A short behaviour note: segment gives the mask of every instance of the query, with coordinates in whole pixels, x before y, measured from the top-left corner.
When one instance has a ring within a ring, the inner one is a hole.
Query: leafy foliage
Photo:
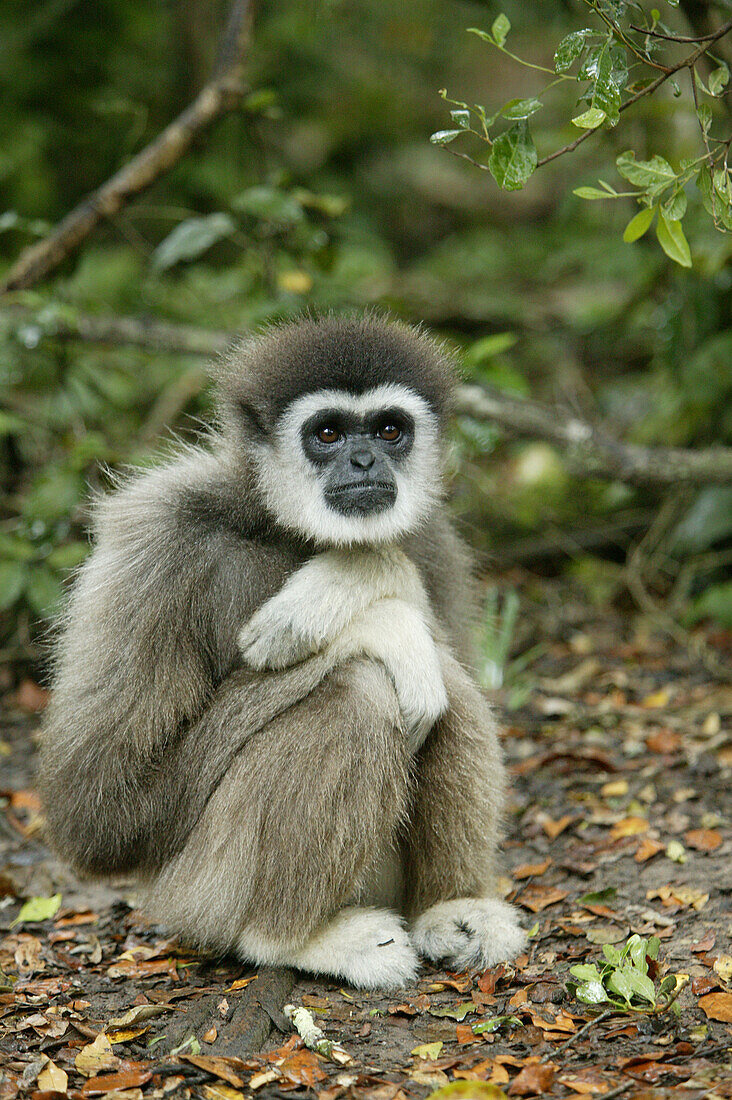
[[[579,964],[571,967],[570,973],[577,982],[575,995],[577,999],[587,1004],[608,1004],[620,1010],[635,1011],[645,1011],[661,1009],[667,1006],[676,988],[677,980],[673,974],[665,976],[658,985],[651,976],[651,967],[655,968],[660,942],[656,936],[647,939],[634,933],[620,950],[609,944],[603,945],[604,964],[600,967],[596,964]]]
[[[473,161],[477,167],[487,168],[502,190],[522,189],[539,166],[575,149],[592,130],[616,128],[622,111],[647,95],[653,95],[669,80],[676,96],[683,94],[673,74],[688,71],[691,82],[688,107],[697,117],[700,149],[694,155],[682,157],[676,169],[658,153],[648,160],[637,160],[632,148],[616,159],[617,172],[637,189],[632,192],[619,192],[602,180],[599,188],[583,186],[573,189],[576,196],[589,200],[634,198],[644,209],[630,221],[623,238],[629,244],[645,234],[657,214],[656,236],[666,256],[683,267],[691,267],[691,253],[681,222],[687,208],[687,190],[693,183],[716,228],[723,232],[732,229],[732,177],[729,164],[730,137],[716,131],[715,106],[729,84],[729,67],[720,60],[705,82],[698,71],[703,60],[713,59],[712,44],[724,35],[699,37],[680,62],[670,48],[687,40],[662,20],[660,12],[637,3],[610,3],[585,0],[598,25],[572,31],[560,40],[554,54],[554,70],[521,58],[505,46],[512,26],[503,13],[495,19],[489,32],[472,27],[468,31],[527,68],[553,76],[543,89],[528,99],[509,101],[492,113],[485,106],[449,99],[444,89],[440,95],[460,108],[450,112],[457,129],[437,131],[430,140],[443,146],[468,133],[490,146],[487,165]],[[579,138],[539,160],[527,118],[544,107],[551,91],[559,85],[568,92],[567,83],[576,97],[571,123],[583,132]],[[496,126],[511,118],[522,121],[496,133]],[[728,23],[724,34],[732,31]]]

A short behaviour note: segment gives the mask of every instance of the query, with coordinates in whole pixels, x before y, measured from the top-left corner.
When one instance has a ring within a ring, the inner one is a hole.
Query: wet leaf
[[[435,1060],[439,1055],[443,1047],[443,1041],[437,1041],[415,1047],[411,1052],[412,1055],[427,1060]]]
[[[87,1077],[92,1077],[105,1070],[117,1069],[121,1063],[121,1059],[114,1054],[110,1040],[106,1034],[100,1033],[93,1042],[83,1047],[76,1055],[74,1063],[78,1072]]]
[[[533,173],[537,165],[537,154],[526,120],[520,120],[508,130],[497,137],[493,143],[488,165],[489,170],[500,187],[508,191],[521,189]]]

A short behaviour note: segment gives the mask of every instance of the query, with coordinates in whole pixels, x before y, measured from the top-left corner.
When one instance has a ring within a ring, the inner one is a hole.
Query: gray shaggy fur
[[[254,672],[243,667],[235,639],[242,626],[317,549],[278,526],[261,498],[246,443],[252,432],[265,440],[283,409],[298,395],[329,386],[358,392],[384,382],[401,382],[423,396],[442,422],[450,405],[454,371],[433,341],[405,327],[379,321],[330,319],[280,327],[249,342],[219,368],[220,431],[157,468],[132,476],[95,507],[94,550],[78,578],[57,647],[52,699],[43,732],[41,782],[49,840],[79,872],[97,876],[133,871],[149,884],[150,907],[191,941],[220,950],[235,948],[242,927],[300,943],[354,898],[389,848],[400,848],[407,873],[404,913],[415,915],[438,900],[489,894],[505,782],[493,719],[467,671],[475,599],[470,557],[440,504],[422,528],[400,541],[420,572],[443,640],[439,644],[450,708],[411,761],[393,688],[380,663],[358,658],[339,664],[325,650],[284,671]]]

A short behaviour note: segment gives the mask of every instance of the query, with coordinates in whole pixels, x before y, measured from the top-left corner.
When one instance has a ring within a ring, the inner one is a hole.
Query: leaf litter
[[[341,988],[337,982],[300,976],[286,1000],[308,1009],[326,1040],[321,1050],[346,1052],[347,1065],[307,1048],[297,1034],[272,1032],[261,1052],[236,1044],[237,1008],[265,979],[233,960],[202,960],[143,921],[121,892],[76,881],[42,846],[40,808],[32,786],[34,713],[6,697],[2,738],[11,748],[3,763],[5,829],[0,836],[0,1100],[80,1100],[97,1097],[126,1100],[202,1097],[218,1100],[300,1093],[326,1100],[501,1100],[505,1097],[621,1095],[661,1100],[732,1095],[732,957],[729,946],[732,740],[729,731],[732,695],[681,647],[609,609],[590,606],[570,583],[514,574],[510,584],[523,586],[525,644],[540,635],[547,643],[528,672],[532,684],[519,709],[508,712],[504,745],[512,782],[502,888],[525,915],[530,945],[520,958],[482,972],[457,973],[425,968],[414,986],[392,997]],[[732,649],[732,634],[717,631],[708,643]]]

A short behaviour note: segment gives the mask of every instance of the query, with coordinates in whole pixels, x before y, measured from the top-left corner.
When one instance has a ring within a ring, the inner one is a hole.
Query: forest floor
[[[236,961],[199,960],[134,911],[131,886],[104,887],[75,880],[43,847],[40,806],[32,788],[34,743],[44,693],[29,681],[6,700],[0,742],[4,804],[0,817],[0,1065],[0,1100],[23,1094],[34,1100],[92,1097],[120,1100],[194,1095],[219,1100],[303,1092],[322,1100],[420,1100],[443,1086],[467,1100],[536,1095],[659,1098],[732,1097],[732,749],[730,688],[685,648],[626,611],[594,607],[572,584],[516,572],[500,580],[521,592],[520,644],[540,643],[527,670],[509,673],[502,693],[505,751],[512,779],[502,889],[523,911],[530,947],[516,962],[480,973],[452,974],[425,967],[416,984],[394,996],[367,994],[286,971],[248,970]],[[647,964],[646,985],[627,961],[624,971],[649,1000],[621,983],[632,1003],[606,988],[619,952],[633,933],[658,948],[658,958]],[[329,1060],[305,1048],[281,1012],[287,1002],[306,1007],[337,1048]],[[606,962],[604,951],[612,956],[603,980],[584,984],[595,1005],[576,998],[583,986],[569,968]],[[730,632],[705,635],[719,663],[730,660]]]

